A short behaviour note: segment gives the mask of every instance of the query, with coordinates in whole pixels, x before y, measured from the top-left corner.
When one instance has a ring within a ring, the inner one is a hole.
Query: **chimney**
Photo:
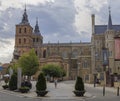
[[[95,15],[93,14],[91,15],[92,21],[92,34],[95,34]]]

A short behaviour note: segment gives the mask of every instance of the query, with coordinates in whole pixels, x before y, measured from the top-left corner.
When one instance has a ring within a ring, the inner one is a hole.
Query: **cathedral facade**
[[[33,48],[34,48],[36,53],[39,58],[39,61],[41,66],[45,64],[57,64],[64,68],[66,71],[66,78],[69,79],[75,79],[77,75],[78,76],[81,76],[84,80],[84,82],[90,82],[88,83],[95,82],[97,78],[98,79],[105,82],[110,82],[111,80],[111,75],[120,73],[119,68],[120,70],[120,65],[119,58],[116,62],[115,55],[115,39],[119,39],[120,29],[120,25],[112,25],[111,13],[109,11],[109,16],[108,25],[95,25],[95,15],[91,15],[92,21],[92,33],[91,42],[85,42],[71,43],[73,42],[67,43],[43,43],[43,37],[39,29],[38,21],[36,21],[36,23],[35,28],[32,27],[29,22],[27,12],[25,8],[22,20],[19,24],[16,25],[15,43],[15,47],[13,55],[13,61],[16,61],[22,54],[27,52]],[[109,81],[105,80],[109,77]]]

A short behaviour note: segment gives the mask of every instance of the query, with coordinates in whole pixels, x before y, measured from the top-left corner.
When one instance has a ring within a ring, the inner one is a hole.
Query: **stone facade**
[[[38,24],[38,21],[36,21],[36,23],[34,31],[29,22],[27,14],[26,9],[25,9],[21,23],[16,25],[15,45],[14,55],[13,60],[14,61],[20,57],[23,53],[27,52],[31,49],[34,48],[36,53],[40,60],[40,64],[41,66],[45,64],[57,64],[64,68],[66,70],[67,74],[66,78],[69,79],[75,79],[78,75],[82,77],[83,78],[85,82],[89,82],[89,83],[94,81],[94,77],[95,75],[97,76],[96,78],[101,80],[106,80],[107,71],[108,73],[109,71],[109,77],[111,73],[112,74],[116,73],[120,74],[119,68],[117,67],[120,67],[120,61],[115,61],[115,36],[119,34],[118,32],[120,29],[120,25],[112,25],[112,21],[110,11],[109,14],[109,18],[108,25],[95,25],[95,15],[92,15],[92,31],[91,42],[87,42],[71,43],[73,42],[67,43],[43,43],[43,38],[40,32]],[[107,55],[108,63],[105,65],[104,66],[103,51],[105,49],[107,50],[107,54],[109,53],[109,56]]]

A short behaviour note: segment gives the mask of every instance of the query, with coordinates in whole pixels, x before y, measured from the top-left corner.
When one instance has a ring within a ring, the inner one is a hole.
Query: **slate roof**
[[[35,34],[41,34],[39,29],[38,20],[39,19],[36,19],[36,23],[34,31]]]
[[[28,14],[27,16],[26,6],[23,14],[22,20],[20,24],[23,25],[29,25]]]
[[[100,34],[104,33],[107,29],[107,25],[95,25],[95,34]],[[112,29],[116,31],[120,31],[120,25],[112,25]]]

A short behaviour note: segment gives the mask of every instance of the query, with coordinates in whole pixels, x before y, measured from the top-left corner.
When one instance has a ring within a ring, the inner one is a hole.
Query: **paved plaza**
[[[19,92],[12,92],[8,90],[3,90],[2,86],[1,86],[0,87],[0,91],[4,93],[14,94],[13,95],[24,97],[35,98],[51,99],[80,99],[78,100],[85,98],[89,98],[93,96],[87,92],[86,91],[85,96],[80,98],[81,97],[76,97],[72,91],[74,90],[74,85],[75,81],[71,81],[61,82],[57,84],[57,88],[56,89],[54,83],[49,83],[48,81],[47,86],[47,90],[49,91],[47,95],[45,96],[47,97],[37,97],[37,95],[35,91],[35,86],[36,82],[34,82],[36,81],[32,82],[32,86],[33,86],[29,93],[25,93],[23,94]],[[1,85],[2,85],[3,84],[1,81]]]
[[[59,101],[60,99],[60,101],[64,100],[62,101],[76,101],[83,100],[81,101],[85,100],[83,101],[87,100],[85,101],[90,100],[94,100],[94,98],[100,97],[100,98],[102,97],[103,99],[102,91],[102,87],[96,86],[98,87],[95,87],[94,89],[93,84],[85,84],[86,92],[84,97],[76,97],[72,91],[74,90],[74,87],[75,81],[66,81],[58,83],[57,88],[55,88],[54,83],[49,83],[48,81],[47,86],[47,90],[49,91],[47,95],[45,96],[47,97],[37,97],[37,95],[35,91],[35,86],[36,82],[34,80],[32,83],[33,86],[29,93],[23,93],[23,94],[19,92],[15,92],[7,90],[3,90],[2,86],[3,84],[3,82],[0,83],[0,93],[7,94],[12,95],[10,96],[15,96],[24,98],[35,99],[37,100],[38,99],[41,101],[41,100],[44,101],[50,101],[48,100],[54,101],[52,100],[56,101],[54,100]],[[107,94],[114,95],[113,97],[117,98],[116,97],[116,89],[114,88],[106,87],[106,91],[111,92]],[[106,95],[107,99],[108,98],[110,97]]]

